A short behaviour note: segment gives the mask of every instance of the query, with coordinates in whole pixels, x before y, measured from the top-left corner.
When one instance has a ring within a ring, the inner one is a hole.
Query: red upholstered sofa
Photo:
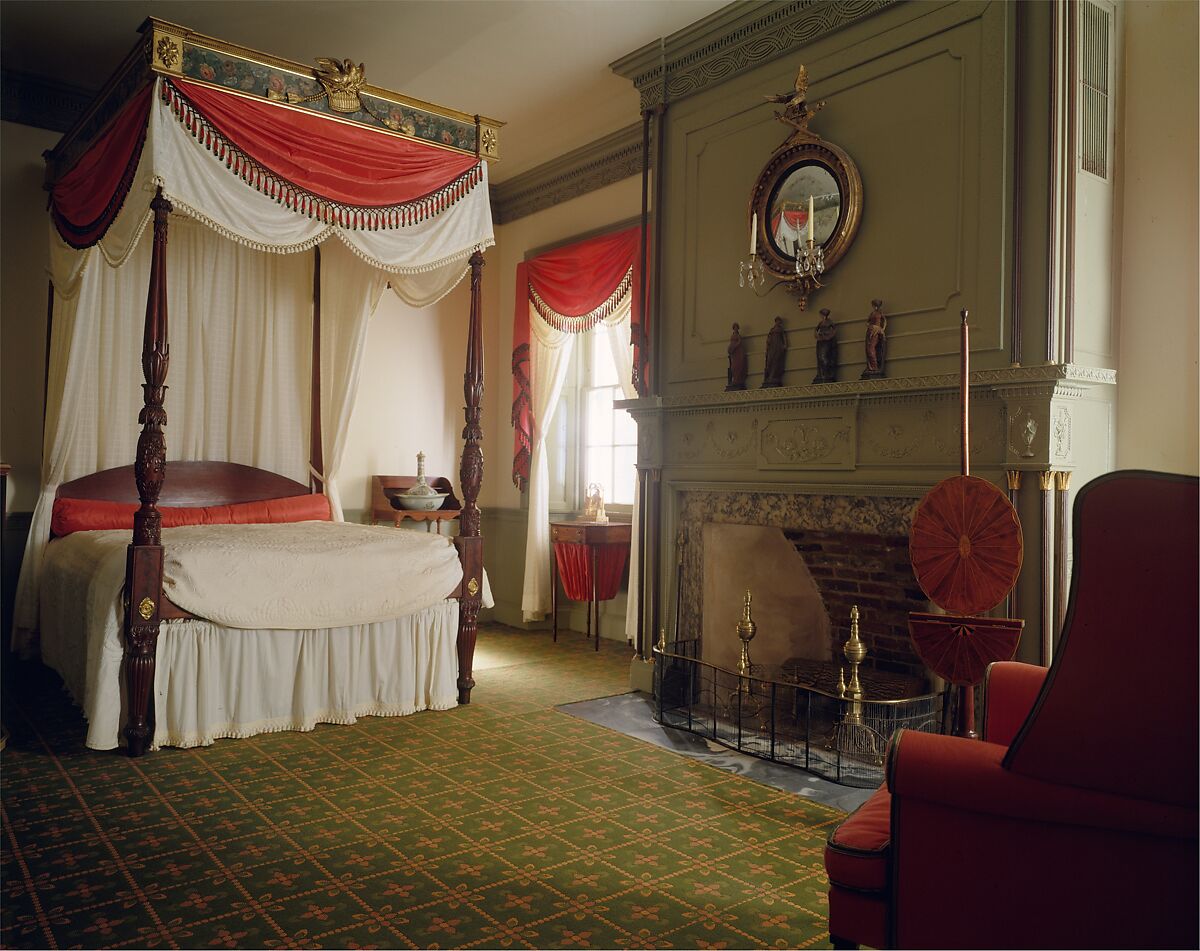
[[[1135,948],[1200,946],[1197,816],[1198,766],[1198,601],[1200,509],[1196,479],[1145,472],[1118,472],[1093,481],[1079,493],[1074,512],[1074,568],[1068,613],[1050,670],[1016,663],[995,664],[988,672],[983,741],[905,731],[895,735],[888,755],[886,784],[832,833],[826,850],[831,938],[836,946],[947,948]]]

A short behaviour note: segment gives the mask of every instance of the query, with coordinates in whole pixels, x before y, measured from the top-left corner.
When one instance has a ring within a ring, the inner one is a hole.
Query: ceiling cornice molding
[[[0,73],[0,119],[57,132],[67,132],[95,97],[95,91],[63,83],[32,74],[4,68]]]
[[[631,80],[641,95],[641,111],[684,99],[792,51],[895,4],[899,0],[792,0],[782,3],[766,0],[727,7],[664,39],[649,44],[609,64],[615,74]]]
[[[642,171],[642,125],[638,122],[503,182],[491,186],[493,214],[496,224],[504,224],[545,209],[638,174]]]

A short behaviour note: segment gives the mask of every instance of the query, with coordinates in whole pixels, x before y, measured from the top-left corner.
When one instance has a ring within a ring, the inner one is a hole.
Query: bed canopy
[[[464,572],[460,636],[460,700],[468,700],[483,554],[477,500],[482,474],[480,412],[483,376],[480,295],[482,252],[494,243],[485,162],[498,157],[498,122],[413,100],[365,83],[363,65],[322,59],[313,70],[150,18],[141,27],[142,38],[78,123],[46,157],[51,225],[51,330],[42,483],[18,590],[13,644],[27,650],[37,625],[38,575],[58,486],[85,474],[135,461],[138,508],[129,558],[127,648],[131,690],[153,672],[162,561],[157,501],[171,460],[219,459],[258,466],[324,489],[338,518],[337,475],[357,386],[367,321],[387,286],[412,307],[432,304],[471,275],[471,303],[464,384],[466,423],[460,473],[464,502],[458,544]]]

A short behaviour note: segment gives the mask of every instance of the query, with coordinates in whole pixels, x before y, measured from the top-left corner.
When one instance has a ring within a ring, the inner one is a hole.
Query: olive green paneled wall
[[[915,501],[961,466],[958,400],[960,309],[970,309],[972,472],[1002,487],[1021,479],[1016,502],[1023,521],[1026,561],[1012,613],[1028,621],[1020,657],[1039,659],[1043,629],[1054,631],[1061,604],[1053,579],[1069,561],[1069,532],[1055,533],[1053,508],[1070,506],[1070,492],[1113,466],[1113,393],[1110,308],[1071,312],[1070,290],[1111,242],[1111,227],[1087,245],[1087,260],[1076,261],[1070,235],[1074,158],[1057,102],[1070,96],[1063,24],[1074,8],[1062,3],[961,2],[887,4],[776,46],[752,68],[721,39],[699,31],[708,81],[666,103],[663,169],[661,307],[656,314],[658,395],[628,404],[639,424],[639,466],[648,474],[648,548],[670,565],[684,501],[690,491],[723,493],[745,506],[772,495]],[[764,97],[791,90],[801,63],[809,69],[808,103],[826,100],[810,127],[854,157],[863,181],[862,223],[855,241],[802,311],[779,287],[761,296],[738,284],[738,267],[749,251],[750,194],[761,169],[789,134]],[[672,72],[693,77],[698,69],[688,38],[667,38],[660,60],[649,46],[617,64],[643,89],[643,105],[655,105],[655,89],[681,89]],[[876,296],[884,301],[889,342],[885,378],[863,381],[865,318]],[[811,385],[816,366],[813,330],[821,308],[830,308],[840,343],[838,383]],[[783,388],[760,390],[767,330],[781,314],[790,342]],[[725,393],[727,347],[733,321],[739,322],[749,357],[748,392]],[[669,609],[671,579],[662,571],[643,589],[642,616],[652,630]],[[771,29],[756,6],[747,13],[747,30]],[[1086,187],[1096,229],[1107,212]]]
[[[816,366],[812,329],[820,308],[829,307],[840,334],[840,380],[857,379],[865,364],[862,341],[871,298],[882,297],[889,322],[888,377],[948,372],[957,368],[959,309],[971,309],[973,366],[983,369],[1010,365],[1009,332],[1012,130],[1008,85],[1012,75],[1015,9],[1006,3],[905,4],[885,10],[734,79],[670,106],[667,114],[663,292],[661,352],[663,396],[708,392],[723,387],[731,323],[738,320],[750,357],[750,387],[760,384],[766,335],[775,315],[782,315],[790,338],[785,385],[809,384]],[[811,74],[809,101],[826,100],[811,128],[849,152],[862,172],[864,195],[862,222],[856,240],[803,312],[782,288],[760,298],[737,282],[737,267],[748,253],[749,195],[760,170],[791,130],[772,117],[777,107],[763,97],[790,89],[802,62]]]

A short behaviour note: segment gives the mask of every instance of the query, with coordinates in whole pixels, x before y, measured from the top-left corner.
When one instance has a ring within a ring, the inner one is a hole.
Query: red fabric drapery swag
[[[437,195],[480,164],[477,158],[415,142],[346,123],[330,121],[322,116],[232,94],[191,82],[178,80],[164,84],[164,97],[187,128],[209,148],[228,161],[231,170],[268,194],[275,194],[259,180],[265,171],[277,180],[275,185],[291,186],[314,197],[348,208],[386,208]],[[249,159],[252,164],[248,170],[237,165],[239,159]]]
[[[473,189],[482,179],[481,162],[477,158],[243,96],[179,79],[162,81],[160,96],[187,131],[224,162],[226,171],[299,213],[347,228],[391,228],[414,224],[440,212]],[[101,238],[120,210],[141,157],[154,92],[149,85],[125,107],[110,127],[53,187],[50,208],[60,234],[72,247],[89,247]],[[155,170],[165,178],[169,193],[171,169]]]
[[[145,140],[153,87],[146,85],[121,111],[108,129],[51,188],[50,211],[60,236],[71,246],[78,249],[90,247],[102,238],[122,207],[138,165]]]
[[[646,336],[645,284],[640,253],[642,229],[640,225],[555,249],[518,265],[516,275],[512,365],[513,397],[511,420],[514,430],[513,481],[523,491],[528,482],[535,421],[532,417],[529,362],[530,306],[550,325],[565,332],[578,333],[587,332],[612,313],[628,293],[632,293],[631,321],[633,326],[634,364],[644,381],[644,357],[640,343]]]

